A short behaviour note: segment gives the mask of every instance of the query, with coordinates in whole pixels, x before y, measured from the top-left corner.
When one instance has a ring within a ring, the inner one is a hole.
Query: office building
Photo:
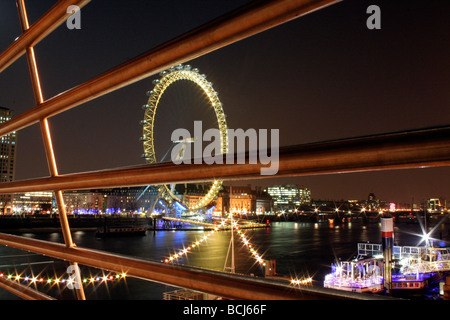
[[[0,150],[0,181],[1,183],[14,181],[15,177],[15,169],[16,147],[16,132],[11,133],[1,137]],[[5,194],[0,196],[0,214],[13,214],[13,194]],[[13,114],[12,110],[6,108],[0,107],[0,124],[4,123],[10,120]]]
[[[309,204],[311,201],[311,191],[307,188],[302,187],[297,185],[290,184],[286,185],[276,185],[266,188],[267,193],[271,196],[274,202],[274,209],[277,211],[293,212],[296,208],[303,204]]]

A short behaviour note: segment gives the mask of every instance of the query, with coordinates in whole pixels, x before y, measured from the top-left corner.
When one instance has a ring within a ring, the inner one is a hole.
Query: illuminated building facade
[[[182,193],[182,197],[183,201],[189,205],[192,206],[204,197],[209,190],[209,186],[201,184],[189,184],[185,185],[180,185],[179,192]],[[213,216],[222,216],[227,209],[225,207],[226,203],[223,198],[227,196],[222,190],[218,192],[217,196],[206,206],[202,209],[208,214],[210,214]]]
[[[437,212],[443,212],[447,210],[447,201],[443,199],[439,198],[430,198],[428,199],[427,200],[427,210],[430,212],[436,213]]]
[[[267,214],[272,211],[273,205],[273,201],[270,195],[266,191],[259,187],[254,190],[249,186],[234,186],[232,187],[226,187],[226,191],[228,194],[228,201],[229,205],[226,211],[237,214]]]
[[[229,209],[231,213],[241,214],[245,214],[254,213],[256,210],[256,194],[252,190],[250,186],[245,187],[241,186],[236,187],[234,185],[231,189],[230,198],[230,205]]]
[[[370,193],[366,202],[366,210],[371,211],[378,211],[380,208],[382,203],[381,202],[375,195],[374,193]]]
[[[0,182],[10,182],[14,181],[15,175],[16,142],[16,132],[11,133],[1,137],[0,152]],[[0,196],[0,214],[13,214],[13,195],[5,194]],[[6,108],[0,107],[0,124],[9,121],[12,117],[13,113],[12,110]]]
[[[28,192],[26,193],[14,194],[13,203],[14,203],[13,214],[48,214],[52,213],[52,209],[56,206],[54,202],[54,197],[53,192]]]
[[[74,191],[64,192],[63,195],[67,213],[72,214],[101,213],[103,209],[104,203],[104,197],[103,193],[99,192],[94,192],[87,190],[85,191]]]
[[[139,211],[143,205],[141,204],[147,200],[148,188],[146,191],[145,188],[139,187],[124,187],[120,188],[116,188],[96,191],[103,195],[103,201],[102,206],[103,212],[111,214],[125,212],[132,212]],[[148,207],[151,205],[149,204],[144,207]]]
[[[301,187],[297,185],[291,184],[286,185],[276,185],[266,188],[267,192],[272,198],[274,202],[274,209],[277,211],[283,211],[292,212],[298,207],[303,204],[309,204],[311,201],[311,191],[307,188]]]
[[[260,187],[257,187],[255,191],[256,195],[256,214],[270,214],[273,210],[273,206],[274,202],[271,196],[264,190]]]
[[[125,212],[137,212],[142,213],[147,211],[153,205],[158,194],[156,188],[151,187],[147,188],[143,187],[122,187],[124,188],[119,188],[95,190],[75,191],[64,192],[64,197],[67,213],[90,214],[95,214],[100,213],[113,214]]]

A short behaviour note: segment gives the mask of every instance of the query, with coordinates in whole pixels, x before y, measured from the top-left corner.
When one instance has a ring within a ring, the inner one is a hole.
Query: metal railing
[[[0,55],[0,73],[25,53],[27,57],[36,101],[36,106],[0,126],[0,136],[25,128],[36,123],[40,124],[50,173],[49,177],[0,184],[0,194],[43,190],[55,192],[65,244],[58,244],[0,233],[0,244],[102,269],[119,272],[126,271],[128,275],[169,284],[234,299],[382,299],[369,295],[357,294],[320,288],[297,288],[287,285],[216,272],[133,259],[109,253],[77,247],[72,240],[62,195],[63,190],[159,184],[177,182],[205,181],[214,178],[226,180],[249,178],[264,178],[260,173],[261,164],[187,165],[176,165],[169,163],[60,175],[54,154],[48,118],[57,114],[189,60],[339,1],[335,0],[292,0],[256,1],[149,51],[84,83],[47,100],[42,99],[38,70],[34,55],[34,46],[69,17],[66,8],[70,5],[83,7],[89,0],[61,0],[30,27],[28,23],[24,1],[16,0],[23,32],[21,36]],[[450,127],[432,129],[287,147],[280,150],[278,176],[286,176],[403,168],[450,165]],[[37,293],[22,293],[23,298],[45,298]],[[79,289],[78,298],[85,299],[83,291]]]

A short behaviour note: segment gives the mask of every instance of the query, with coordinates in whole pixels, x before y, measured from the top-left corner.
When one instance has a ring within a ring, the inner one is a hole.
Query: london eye
[[[227,127],[226,118],[218,94],[214,89],[212,83],[208,82],[204,74],[200,74],[198,69],[193,68],[189,65],[177,65],[160,73],[160,78],[153,80],[153,89],[147,92],[148,98],[147,102],[143,107],[144,111],[144,118],[141,122],[143,129],[143,134],[140,140],[142,141],[144,152],[142,156],[148,164],[152,164],[165,161],[171,149],[177,144],[181,144],[178,158],[184,158],[184,148],[190,147],[189,144],[195,142],[191,139],[174,141],[170,141],[169,148],[158,149],[157,128],[157,111],[166,107],[162,102],[166,95],[174,95],[168,89],[180,84],[192,91],[195,89],[199,94],[206,108],[203,113],[214,113],[213,126],[219,130],[220,134],[220,151],[226,155],[228,146],[227,139]],[[214,180],[207,183],[201,196],[193,200],[176,193],[176,184],[156,186],[159,199],[164,199],[167,203],[171,204],[175,201],[181,204],[190,211],[202,209],[210,204],[216,197],[222,186],[222,180]],[[183,117],[175,112],[171,112],[170,117]],[[190,112],[189,108],[183,105],[184,112]],[[174,118],[169,118],[167,122],[172,122]],[[162,127],[161,123],[158,128]]]

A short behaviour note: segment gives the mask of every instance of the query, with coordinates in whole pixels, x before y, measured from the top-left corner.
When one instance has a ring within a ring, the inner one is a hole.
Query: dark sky
[[[207,76],[219,93],[230,128],[280,129],[281,146],[445,125],[450,125],[450,76],[449,1],[355,0],[338,3],[189,62]],[[92,0],[81,12],[81,30],[70,30],[63,24],[35,48],[45,99],[50,98],[138,55],[248,2],[235,0],[146,1],[142,0]],[[105,169],[144,163],[142,145],[138,139],[143,134],[139,122],[143,117],[142,105],[147,101],[146,91],[152,89],[151,77],[49,119],[60,173]],[[426,197],[438,196],[450,199],[450,168],[434,168],[277,179],[252,180],[252,184],[296,183],[311,188],[313,198],[332,199],[365,199],[371,191],[383,200],[399,202],[423,201]],[[35,106],[25,56],[0,74],[0,106],[11,108],[17,114]],[[48,175],[39,127],[35,125],[19,131],[16,178],[20,180]],[[4,50],[21,32],[14,0],[0,0],[0,50]],[[159,109],[161,121],[168,128],[187,118],[207,121],[208,116],[191,107],[175,109],[169,107]],[[55,0],[26,1],[31,24],[54,4]],[[366,7],[376,3],[381,9],[381,30],[368,30]],[[245,180],[234,184],[248,184]]]

